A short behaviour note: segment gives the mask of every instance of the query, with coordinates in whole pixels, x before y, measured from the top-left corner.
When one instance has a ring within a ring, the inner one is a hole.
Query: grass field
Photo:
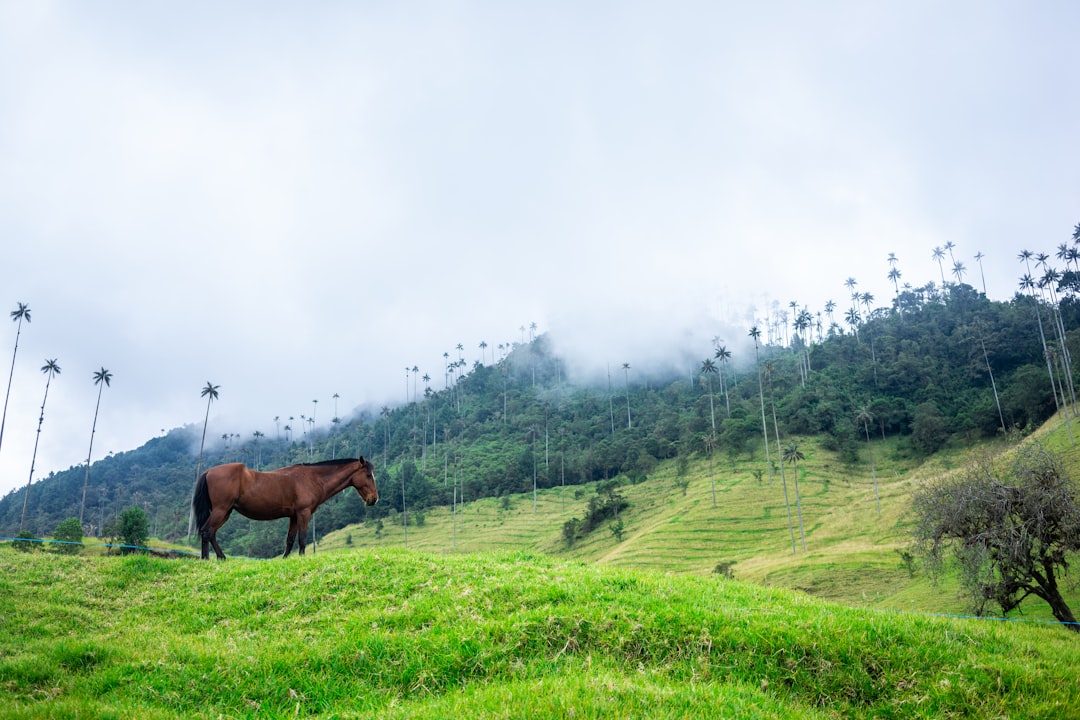
[[[552,488],[533,494],[466,502],[456,515],[445,508],[426,512],[423,525],[409,524],[407,541],[398,515],[382,524],[352,526],[326,536],[314,556],[262,561],[235,558],[223,563],[138,556],[68,555],[0,549],[0,718],[699,718],[1080,718],[1080,637],[1053,623],[1046,606],[1027,602],[1020,622],[967,618],[954,581],[937,584],[900,558],[909,541],[908,501],[913,487],[969,462],[968,452],[944,453],[921,465],[902,461],[888,445],[875,445],[880,515],[871,479],[806,440],[798,472],[806,550],[796,523],[789,529],[780,476],[759,480],[744,466],[698,461],[687,470],[685,494],[674,463],[662,464],[644,482],[619,488],[631,505],[622,513],[622,540],[605,524],[567,548],[560,531],[567,519],[582,516],[595,487]],[[1040,438],[1080,470],[1080,454],[1062,426],[1042,430]],[[784,472],[795,513],[793,468]],[[735,580],[714,572],[719,564],[732,569]],[[1080,606],[1073,583],[1067,599]]]
[[[410,520],[406,535],[399,513],[386,520],[380,532],[370,523],[348,527],[325,536],[316,551],[331,552],[344,549],[406,547],[444,555],[499,550],[537,552],[609,566],[696,575],[711,574],[719,564],[729,564],[734,577],[767,586],[786,587],[853,606],[912,612],[966,614],[968,606],[949,577],[937,583],[901,557],[911,543],[910,495],[921,483],[965,465],[976,452],[1007,452],[1011,446],[1003,442],[973,450],[940,453],[924,464],[899,458],[893,443],[874,443],[874,460],[881,510],[879,516],[869,464],[846,466],[810,439],[800,439],[799,485],[806,545],[804,550],[798,525],[792,465],[784,467],[793,521],[789,531],[781,476],[755,478],[750,464],[715,461],[711,474],[707,459],[693,461],[684,478],[690,482],[683,493],[675,462],[662,463],[643,483],[623,485],[619,490],[631,505],[621,516],[624,533],[620,542],[605,524],[569,548],[562,539],[562,525],[572,517],[582,518],[595,485],[540,490],[534,507],[532,494],[465,502],[456,515],[446,507],[425,512],[422,526]],[[1080,474],[1080,454],[1063,425],[1047,424],[1037,438],[1063,453]],[[1022,607],[1026,620],[1053,620],[1048,608],[1033,598]],[[1067,599],[1080,606],[1080,593],[1073,583],[1067,590]]]
[[[925,617],[844,607],[800,593],[707,575],[681,575],[624,569],[524,553],[435,554],[403,549],[361,549],[274,561],[234,560],[225,563],[169,560],[144,556],[112,557],[64,556],[0,549],[0,716],[7,718],[444,718],[698,718],[1063,718],[1080,716],[1080,688],[1074,672],[1080,656],[1075,635],[1050,625]]]

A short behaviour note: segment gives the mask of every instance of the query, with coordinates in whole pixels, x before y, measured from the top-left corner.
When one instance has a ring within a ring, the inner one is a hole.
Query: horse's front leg
[[[285,551],[283,557],[288,557],[291,551],[297,535],[297,516],[293,514],[290,519],[288,532]],[[303,546],[301,542],[301,554],[303,551]]]

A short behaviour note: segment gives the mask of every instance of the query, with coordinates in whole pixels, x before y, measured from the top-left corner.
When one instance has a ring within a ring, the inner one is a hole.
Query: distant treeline
[[[315,517],[315,532],[320,536],[347,524],[413,510],[555,486],[618,478],[643,482],[658,462],[711,450],[730,463],[758,463],[764,470],[763,416],[767,416],[773,462],[777,461],[772,412],[782,437],[817,435],[846,462],[855,462],[861,445],[886,436],[901,437],[901,451],[916,456],[930,455],[948,443],[970,443],[1011,430],[1025,431],[1074,405],[1072,355],[1077,351],[1080,305],[1068,291],[1061,298],[1019,292],[1010,302],[992,301],[966,284],[930,285],[897,293],[890,308],[848,314],[846,329],[830,317],[797,311],[762,328],[745,328],[757,343],[757,356],[735,357],[722,345],[684,349],[702,358],[684,371],[645,380],[636,377],[633,358],[623,358],[611,382],[596,387],[571,384],[546,335],[513,346],[500,360],[467,368],[448,358],[444,378],[424,378],[425,388],[411,402],[303,433],[304,421],[281,421],[274,435],[227,434],[208,441],[204,466],[235,460],[262,468],[363,454],[376,462],[382,502],[368,509],[351,490],[322,506]],[[128,506],[144,508],[154,536],[176,541],[187,534],[190,496],[195,477],[199,426],[176,429],[132,451],[116,454],[92,464],[84,523],[91,536]],[[65,518],[79,515],[84,466],[50,474],[29,488],[27,530],[47,536]],[[282,551],[286,521],[255,523],[234,515],[219,534],[228,553],[268,557]],[[0,535],[17,533],[24,492],[21,487],[0,500]]]

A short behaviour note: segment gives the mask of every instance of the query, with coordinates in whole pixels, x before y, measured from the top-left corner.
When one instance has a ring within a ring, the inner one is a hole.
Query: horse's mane
[[[312,463],[301,463],[305,466],[332,466],[349,464],[359,462],[358,458],[343,458],[339,459],[326,460]]]

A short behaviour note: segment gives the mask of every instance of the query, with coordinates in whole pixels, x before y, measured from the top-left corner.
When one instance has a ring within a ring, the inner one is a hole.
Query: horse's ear
[[[365,459],[363,455],[360,455],[359,457],[359,461],[361,464],[365,464],[366,463]]]

